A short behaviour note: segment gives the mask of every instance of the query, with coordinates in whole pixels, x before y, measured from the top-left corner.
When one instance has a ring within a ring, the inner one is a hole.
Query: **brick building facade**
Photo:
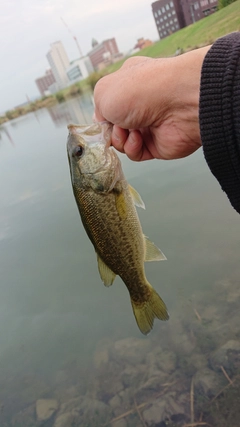
[[[214,13],[217,9],[218,0],[158,0],[152,4],[152,11],[153,15],[157,28],[160,39],[164,38],[176,31],[197,21],[212,13]]]
[[[110,61],[116,56],[120,53],[119,52],[117,44],[115,38],[114,38],[103,41],[102,43],[98,43],[95,41],[93,49],[88,53],[88,55],[90,59],[95,70],[97,70],[98,69],[100,64],[106,63]]]
[[[53,74],[51,69],[50,69],[46,71],[45,75],[36,79],[35,82],[42,97],[43,96],[44,96],[50,85],[51,86],[54,82],[55,84],[55,78]]]

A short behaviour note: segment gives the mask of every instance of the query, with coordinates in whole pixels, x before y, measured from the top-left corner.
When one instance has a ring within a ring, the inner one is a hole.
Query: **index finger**
[[[103,101],[104,90],[102,86],[102,79],[104,78],[100,78],[101,82],[99,81],[96,83],[93,94],[94,104],[94,111],[93,120],[95,121],[99,121],[99,122],[107,120],[108,119],[104,116],[102,111],[101,110],[101,106]]]
[[[106,118],[101,114],[97,105],[96,106],[96,101],[94,97],[94,109],[93,118],[93,122],[99,122],[106,121]]]

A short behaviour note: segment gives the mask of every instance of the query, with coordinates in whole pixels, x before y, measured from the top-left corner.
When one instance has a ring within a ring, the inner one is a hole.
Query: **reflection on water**
[[[60,126],[71,123],[83,123],[83,124],[92,122],[93,110],[93,99],[91,95],[87,93],[87,95],[79,97],[72,99],[66,103],[59,104],[49,109],[48,111],[52,119],[56,126]]]
[[[14,146],[14,142],[9,131],[8,127],[3,125],[1,126],[0,127],[0,144],[2,139],[3,139],[2,135],[4,134],[5,135],[7,140],[9,141],[12,146]]]
[[[49,110],[41,110],[3,125],[0,130],[0,195],[0,268],[1,274],[0,297],[0,425],[8,427],[52,426],[58,427],[111,425],[115,427],[210,425],[214,427],[237,427],[239,418],[240,367],[239,284],[239,217],[233,210],[208,170],[200,151],[187,159],[169,162],[152,161],[140,164],[131,162],[121,155],[126,176],[141,194],[146,205],[146,211],[139,213],[144,232],[162,249],[169,261],[163,263],[146,264],[147,277],[169,306],[170,318],[168,322],[155,321],[153,332],[147,337],[141,336],[135,323],[127,290],[119,278],[109,290],[103,286],[99,277],[95,254],[82,226],[72,193],[66,151],[67,123],[91,123],[93,111],[92,96],[87,95],[53,107]]]

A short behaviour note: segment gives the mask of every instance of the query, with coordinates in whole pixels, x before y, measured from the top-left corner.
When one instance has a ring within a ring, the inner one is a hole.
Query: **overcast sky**
[[[72,36],[62,22],[61,17],[67,24],[72,34],[76,36],[84,56],[90,51],[92,38],[95,38],[99,42],[109,38],[115,37],[119,50],[124,53],[132,49],[140,37],[149,38],[154,41],[158,39],[157,31],[151,9],[152,0],[9,0],[0,0],[0,33],[1,37],[0,52],[1,61],[0,74],[0,113],[12,108],[26,101],[26,94],[31,98],[39,95],[35,82],[36,78],[42,76],[49,67],[46,56],[50,48],[50,44],[58,40],[62,41],[70,60],[80,57],[77,48]]]

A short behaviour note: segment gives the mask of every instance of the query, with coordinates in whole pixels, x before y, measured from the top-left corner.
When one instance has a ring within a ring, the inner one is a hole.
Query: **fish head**
[[[96,187],[102,188],[102,191],[110,191],[113,187],[117,179],[118,172],[121,168],[120,162],[116,154],[110,146],[111,144],[111,139],[112,125],[107,122],[102,122],[89,125],[78,125],[72,124],[68,125],[69,133],[67,143],[67,149],[72,181],[72,185],[89,186],[93,186],[93,182]]]

